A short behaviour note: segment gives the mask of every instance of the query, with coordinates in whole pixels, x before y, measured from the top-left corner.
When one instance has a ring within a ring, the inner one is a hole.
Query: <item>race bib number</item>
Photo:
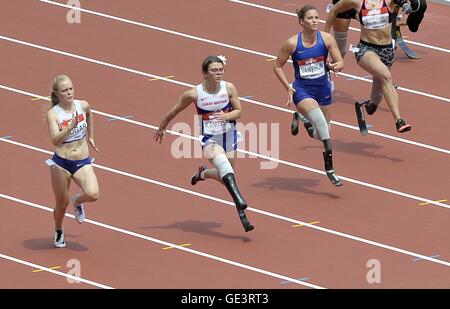
[[[299,62],[299,69],[301,78],[308,79],[314,79],[322,76],[325,75],[325,64],[324,57],[320,57],[316,58],[312,58],[300,61]]]
[[[227,121],[221,121],[214,119],[212,115],[211,114],[210,119],[203,120],[203,133],[206,135],[213,135],[222,134],[226,132],[231,128],[231,124]]]
[[[381,29],[387,27],[389,23],[389,15],[388,11],[386,7],[380,8],[382,9],[363,10],[362,15],[362,21],[365,28],[370,30],[377,29]]]

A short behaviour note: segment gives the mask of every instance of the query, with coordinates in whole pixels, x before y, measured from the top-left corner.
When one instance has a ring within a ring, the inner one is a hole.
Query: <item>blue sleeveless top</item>
[[[312,48],[304,47],[302,41],[302,32],[298,32],[298,40],[296,48],[290,57],[292,57],[295,74],[295,79],[302,84],[320,84],[322,83],[327,84],[329,81],[326,73],[328,69],[326,65],[326,61],[328,56],[328,51],[322,38],[320,31],[318,31],[316,43]]]

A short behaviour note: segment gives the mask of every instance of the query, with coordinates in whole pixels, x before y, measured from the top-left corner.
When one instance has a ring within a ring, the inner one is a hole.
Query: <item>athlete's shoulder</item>
[[[46,115],[47,121],[52,122],[58,121],[57,120],[57,116],[56,111],[57,105],[50,107],[49,109],[46,113]]]
[[[57,105],[55,105],[48,109],[47,113],[46,111],[47,117],[52,116],[56,116],[56,110],[55,110]]]
[[[224,81],[224,82],[226,86],[227,91],[229,92],[231,91],[235,91],[236,89],[235,85],[233,83],[226,81]]]
[[[283,44],[281,48],[282,51],[288,54],[292,54],[295,50],[297,46],[298,40],[298,36],[299,34],[297,33],[286,40]]]
[[[332,42],[335,41],[334,36],[329,33],[322,31],[320,31],[320,33],[322,37],[322,39],[326,47],[329,47]]]
[[[333,36],[329,33],[324,31],[320,31],[320,33],[323,39],[331,39]]]
[[[299,33],[295,33],[297,34],[293,35],[286,40],[285,44],[287,45],[296,47],[298,41]]]
[[[186,91],[182,94],[182,98],[183,100],[187,100],[196,101],[198,97],[198,94],[197,87],[194,87]]]
[[[77,101],[80,105],[83,110],[85,110],[90,107],[89,103],[85,100],[77,100]]]

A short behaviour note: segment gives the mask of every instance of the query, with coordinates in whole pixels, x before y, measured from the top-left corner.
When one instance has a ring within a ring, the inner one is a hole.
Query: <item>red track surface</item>
[[[450,288],[449,208],[436,205],[419,206],[420,200],[346,181],[340,189],[333,188],[326,176],[282,163],[275,169],[260,169],[261,159],[247,158],[238,160],[238,182],[252,208],[270,213],[247,211],[255,230],[245,234],[231,205],[147,182],[150,179],[230,201],[225,189],[212,181],[190,187],[189,178],[201,159],[174,159],[169,150],[176,137],[168,135],[162,146],[152,142],[153,129],[96,115],[95,122],[96,142],[101,150],[94,163],[147,178],[139,179],[96,168],[102,192],[99,201],[87,207],[88,219],[124,230],[120,232],[86,222],[78,226],[71,217],[64,220],[68,248],[59,250],[52,248],[53,221],[51,212],[13,201],[11,197],[52,208],[53,204],[48,168],[43,164],[48,154],[7,142],[13,141],[52,151],[42,110],[45,101],[0,88],[0,136],[13,136],[8,139],[0,139],[0,163],[1,179],[0,254],[47,267],[59,265],[62,274],[67,273],[66,262],[72,258],[80,261],[82,278],[116,288],[303,288],[297,283],[283,284],[280,275],[295,279],[308,277],[307,283],[330,288]],[[0,35],[160,76],[174,75],[172,80],[193,84],[201,82],[200,62],[208,54],[226,54],[230,64],[225,78],[236,85],[240,95],[280,107],[286,97],[265,57],[84,13],[81,24],[68,24],[65,20],[67,9],[35,1],[10,1],[0,17]],[[336,168],[339,175],[431,200],[450,199],[449,182],[450,117],[448,80],[449,52],[411,45],[424,59],[412,62],[398,50],[393,75],[396,83],[403,87],[442,97],[447,101],[399,90],[402,114],[414,127],[410,133],[398,136],[385,103],[370,121],[374,131],[445,149],[437,151],[371,134],[363,138],[357,131],[334,124],[332,129]],[[0,39],[2,58],[0,85],[44,96],[49,95],[50,80],[56,75],[66,73],[74,81],[78,98],[87,99],[95,110],[119,116],[133,115],[132,120],[155,126],[187,87],[164,81],[148,81],[149,77]],[[98,1],[82,3],[84,8],[273,55],[282,42],[299,29],[294,17],[221,0],[173,1]],[[280,160],[322,170],[321,146],[302,132],[295,139],[289,132],[291,114],[243,101],[243,123],[280,123]],[[89,283],[68,284],[65,278],[48,272],[33,273],[31,267],[0,258],[1,277],[0,288],[93,288]],[[333,120],[355,126],[353,101],[367,96],[371,85],[366,82],[337,77]],[[450,46],[443,22],[450,14],[450,7],[431,4],[419,33],[410,34],[409,40],[446,48]],[[142,236],[176,244],[191,243],[187,248],[242,264],[233,265],[178,249],[162,250],[167,246]],[[370,285],[365,278],[369,269],[365,264],[372,259],[380,260],[382,283]],[[366,75],[356,64],[352,56],[347,56],[344,73],[360,76]],[[258,3],[293,13],[294,8],[283,1],[262,1]],[[329,229],[325,231],[306,226],[293,228],[296,221],[321,221],[317,226]],[[330,229],[377,242],[373,244],[332,234]],[[176,118],[193,126],[193,108]],[[437,259],[415,261],[415,254],[440,255]],[[351,41],[357,43],[359,33],[351,31]],[[312,1],[321,9],[326,1]],[[292,219],[275,218],[272,213]],[[260,270],[244,269],[244,264]]]

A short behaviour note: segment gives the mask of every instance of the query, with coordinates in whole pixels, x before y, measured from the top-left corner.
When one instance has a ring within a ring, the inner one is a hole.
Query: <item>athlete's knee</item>
[[[392,80],[392,75],[390,71],[386,68],[386,69],[379,72],[373,77],[376,78],[383,84],[386,84],[394,82]]]
[[[338,47],[342,56],[343,57],[344,57],[347,51],[348,32],[349,31],[341,32],[337,31],[333,31],[334,36]]]
[[[221,153],[216,155],[215,155],[212,161],[213,164],[216,169],[220,179],[222,179],[226,174],[230,173],[234,173],[233,167],[232,166],[229,160],[225,154],[226,153]]]
[[[56,208],[64,210],[68,207],[70,201],[68,197],[66,197],[62,198],[56,199]]]
[[[222,147],[214,143],[210,143],[212,144],[208,144],[204,149],[204,156],[209,160],[211,160],[216,156],[220,154],[225,154],[225,152]]]
[[[87,198],[88,198],[90,202],[94,202],[97,201],[100,195],[99,192],[99,190],[94,190],[90,189],[92,190],[86,190],[85,194]]]
[[[323,114],[323,113],[320,108],[314,108],[313,110],[309,111],[307,117],[313,124],[321,140],[327,139],[331,138],[329,136],[329,131],[327,121]]]

